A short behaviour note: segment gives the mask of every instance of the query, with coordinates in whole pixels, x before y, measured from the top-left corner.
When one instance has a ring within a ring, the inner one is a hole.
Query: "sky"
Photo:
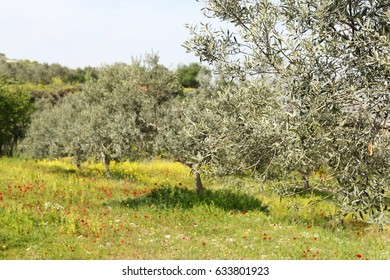
[[[0,0],[0,52],[12,59],[27,59],[44,63],[56,63],[73,68],[91,66],[95,67],[116,62],[125,62],[130,63],[132,58],[138,58],[148,53],[154,52],[160,56],[160,62],[171,69],[182,63],[186,64],[200,60],[191,53],[187,53],[181,45],[190,35],[184,24],[196,24],[205,19],[201,11],[203,5],[195,0]]]

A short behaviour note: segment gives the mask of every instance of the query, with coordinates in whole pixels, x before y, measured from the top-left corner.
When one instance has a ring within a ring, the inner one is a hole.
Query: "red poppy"
[[[362,258],[362,254],[358,254],[360,253],[356,254],[357,259],[358,258]]]

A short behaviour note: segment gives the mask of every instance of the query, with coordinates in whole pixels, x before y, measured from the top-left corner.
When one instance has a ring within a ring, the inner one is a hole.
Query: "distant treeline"
[[[73,69],[63,66],[57,63],[50,64],[46,63],[40,63],[28,60],[15,60],[7,58],[4,54],[0,54],[0,77],[5,80],[16,82],[39,84],[47,85],[52,83],[56,79],[61,79],[62,82],[67,83],[83,83],[88,79],[97,77],[97,71],[94,67],[89,67]]]
[[[7,58],[5,54],[0,53],[0,79],[6,80],[10,83],[31,83],[37,85],[48,85],[61,82],[67,84],[80,84],[84,83],[90,79],[97,79],[99,70],[98,68],[88,66],[88,67],[72,69],[57,63],[50,64],[27,60],[17,60]],[[179,81],[182,86],[188,88],[197,88],[199,85],[199,81],[197,80],[197,76],[202,67],[199,63],[191,63],[187,65],[182,64],[177,67],[176,74]]]

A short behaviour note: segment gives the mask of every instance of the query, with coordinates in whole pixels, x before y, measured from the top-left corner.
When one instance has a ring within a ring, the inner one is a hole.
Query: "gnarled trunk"
[[[81,160],[78,158],[76,158],[76,165],[78,169],[81,169]]]
[[[309,176],[306,174],[302,173],[302,179],[303,189],[307,190],[307,188],[308,190],[310,186],[309,183]]]
[[[197,163],[192,165],[192,170],[195,181],[197,192],[200,193],[204,191],[204,188],[202,183],[201,178],[199,171],[199,164]]]
[[[195,163],[184,161],[179,158],[176,158],[177,161],[191,168],[191,171],[194,177],[197,192],[200,193],[204,191],[204,189],[199,171],[200,163]]]

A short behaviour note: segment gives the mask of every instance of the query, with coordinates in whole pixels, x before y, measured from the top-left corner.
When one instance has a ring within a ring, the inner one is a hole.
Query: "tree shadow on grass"
[[[153,190],[147,194],[133,198],[128,198],[117,202],[121,207],[137,208],[143,206],[153,206],[161,208],[173,208],[190,209],[196,206],[201,205],[215,206],[226,211],[260,211],[268,213],[268,206],[262,204],[262,202],[256,198],[248,194],[237,191],[229,190],[205,190],[201,193],[198,193],[194,190],[182,188],[163,187]]]

